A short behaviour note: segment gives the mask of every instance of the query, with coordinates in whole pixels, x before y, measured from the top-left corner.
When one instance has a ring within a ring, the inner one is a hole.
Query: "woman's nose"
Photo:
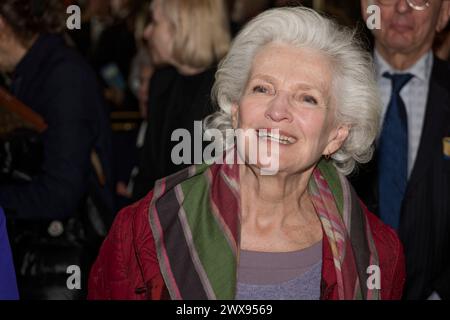
[[[278,92],[275,96],[270,102],[265,114],[266,118],[275,122],[287,121],[290,122],[292,121],[292,115],[289,109],[290,105],[289,98],[289,94],[282,92]]]

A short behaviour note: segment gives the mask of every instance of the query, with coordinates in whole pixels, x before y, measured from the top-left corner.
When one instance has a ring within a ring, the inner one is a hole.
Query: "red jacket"
[[[148,218],[149,206],[153,195],[152,191],[145,198],[120,212],[102,246],[98,257],[91,271],[88,291],[88,299],[106,299],[123,300],[127,299],[142,300],[148,299],[157,300],[170,298],[160,271],[156,251]],[[363,206],[373,233],[379,257],[381,276],[381,299],[401,299],[405,278],[405,271],[404,258],[402,246],[395,232],[384,224]],[[322,295],[324,299],[338,299],[335,271],[330,246],[325,236],[323,240]]]

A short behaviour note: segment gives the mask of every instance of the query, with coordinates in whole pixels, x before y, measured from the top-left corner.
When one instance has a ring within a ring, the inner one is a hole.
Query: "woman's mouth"
[[[264,138],[269,139],[280,144],[287,145],[294,144],[297,140],[297,139],[284,133],[281,133],[279,130],[275,129],[260,129],[256,131],[259,138]]]

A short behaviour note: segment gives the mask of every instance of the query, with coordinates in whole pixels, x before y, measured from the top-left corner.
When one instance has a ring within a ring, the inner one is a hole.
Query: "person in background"
[[[141,119],[138,113],[142,114],[142,104],[137,93],[139,82],[142,52],[147,51],[143,43],[143,31],[148,21],[148,6],[150,1],[141,1],[115,0],[110,2],[114,23],[103,32],[100,38],[98,47],[95,52],[93,63],[99,75],[103,80],[105,98],[109,101],[113,119],[121,119],[123,126],[118,126],[113,123],[113,154],[118,155],[113,158],[113,173],[115,189],[115,201],[116,211],[130,203],[128,185],[138,163],[140,147],[136,145],[136,141],[145,134],[145,128],[140,125]],[[136,56],[139,61],[135,64]]]
[[[171,141],[172,133],[177,129],[186,129],[193,137],[194,129],[194,121],[199,121],[212,112],[212,107],[210,101],[210,93],[217,64],[227,53],[230,43],[229,22],[227,18],[224,1],[196,0],[154,0],[150,6],[151,16],[151,21],[147,27],[144,35],[149,45],[149,50],[153,64],[161,70],[156,71],[151,80],[148,101],[148,126],[139,164],[139,172],[136,177],[133,193],[134,200],[142,197],[152,189],[156,180],[174,173],[188,164],[175,164],[171,157],[172,148],[179,142]]]
[[[136,67],[138,67],[137,73],[138,77],[138,81],[135,94],[137,96],[139,103],[139,110],[140,114],[143,119],[147,120],[148,116],[148,102],[150,86],[150,82],[155,70],[153,63],[149,54],[148,50],[143,50],[137,55],[136,60]]]
[[[135,178],[139,172],[139,167],[134,160],[139,159],[139,155],[144,145],[145,137],[148,125],[148,100],[150,85],[150,80],[155,70],[148,51],[146,48],[142,48],[133,61],[132,75],[130,78],[130,85],[139,103],[139,111],[142,121],[132,142],[134,151],[137,151],[138,157],[129,157],[117,160],[133,164],[132,168],[126,171],[127,174],[117,178],[116,187],[116,197],[117,195],[116,207],[120,209],[131,203],[132,194],[134,187]],[[122,162],[121,170],[124,171],[131,166],[124,166]]]
[[[154,189],[144,198],[119,213],[90,274],[88,299],[257,300],[357,300],[400,299],[405,278],[403,248],[394,230],[370,213],[358,197],[345,176],[351,173],[357,163],[369,161],[373,153],[372,145],[377,135],[381,103],[379,97],[370,55],[360,44],[353,30],[343,27],[310,9],[300,7],[269,10],[253,19],[236,38],[228,54],[218,67],[213,93],[219,111],[207,118],[206,127],[220,133],[218,140],[226,139],[230,143],[222,146],[225,154],[215,160],[234,159],[192,166],[157,182]],[[246,143],[241,147],[224,134],[237,129],[271,154],[266,158]],[[370,270],[378,269],[376,286],[369,278]]]
[[[131,72],[128,80],[130,89],[138,101],[139,113],[142,120],[139,127],[133,131],[133,138],[129,140],[127,146],[124,145],[123,148],[133,148],[133,154],[137,157],[129,157],[119,159],[120,170],[123,174],[116,175],[116,207],[120,209],[131,203],[132,192],[134,184],[134,180],[138,172],[138,164],[139,154],[144,143],[145,135],[147,128],[148,102],[149,84],[152,76],[155,70],[144,36],[144,32],[147,25],[149,16],[148,3],[139,13],[136,18],[135,36],[138,50],[131,64]],[[121,160],[125,163],[120,163]]]
[[[113,21],[110,8],[111,9],[110,0],[93,0],[83,1],[79,0],[76,4],[80,6],[82,11],[81,22],[81,29],[68,30],[68,33],[75,46],[88,61],[91,61],[94,51],[97,47],[100,36],[105,29],[111,25]]]
[[[0,4],[0,70],[10,73],[12,79],[10,90],[15,97],[42,117],[48,128],[37,137],[42,144],[42,152],[30,158],[37,170],[22,178],[0,183],[0,202],[14,227],[10,234],[13,251],[17,258],[16,265],[22,297],[38,299],[67,298],[79,294],[80,290],[69,291],[65,282],[67,276],[64,266],[75,264],[84,268],[85,260],[89,260],[88,251],[95,252],[112,219],[110,132],[108,114],[95,73],[77,52],[67,47],[60,33],[65,29],[65,11],[60,0],[2,0]]]
[[[91,61],[98,73],[104,86],[104,93],[106,98],[111,104],[112,110],[137,110],[137,101],[130,88],[128,82],[131,70],[131,64],[133,59],[137,52],[137,47],[135,35],[135,23],[141,1],[121,0],[110,0],[110,6],[111,14],[113,21],[111,25],[106,27],[100,35],[98,41],[97,45],[94,49]]]
[[[0,206],[0,274],[0,300],[15,300],[19,299],[15,273],[11,251],[9,243],[7,230],[6,227],[6,221],[3,210]]]
[[[373,30],[375,41],[374,57],[378,84],[383,104],[383,125],[376,144],[377,154],[369,165],[360,169],[354,180],[355,188],[371,210],[379,215],[383,221],[397,230],[405,249],[407,276],[404,299],[420,299],[435,298],[450,299],[450,156],[449,147],[450,127],[450,65],[433,55],[432,47],[436,33],[446,27],[450,14],[450,0],[361,0],[364,20],[368,18],[367,7],[375,3],[381,10],[381,28]]]

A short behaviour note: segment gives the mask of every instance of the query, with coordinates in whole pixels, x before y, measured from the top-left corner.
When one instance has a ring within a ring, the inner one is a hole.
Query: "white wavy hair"
[[[370,53],[363,48],[354,31],[344,27],[310,9],[302,7],[294,8],[281,8],[269,10],[261,14],[247,24],[234,41],[228,54],[219,65],[212,93],[212,99],[220,110],[205,119],[205,129],[214,128],[223,131],[232,128],[231,109],[233,104],[239,104],[249,78],[254,57],[266,45],[274,42],[287,44],[297,48],[310,48],[318,50],[331,61],[333,78],[332,89],[333,100],[336,104],[336,119],[338,124],[346,124],[350,126],[349,136],[339,150],[331,156],[334,164],[341,173],[348,175],[354,170],[356,162],[363,163],[370,161],[373,153],[373,144],[379,129],[381,104],[377,85],[375,80],[373,63]],[[233,141],[227,141],[229,146]]]

